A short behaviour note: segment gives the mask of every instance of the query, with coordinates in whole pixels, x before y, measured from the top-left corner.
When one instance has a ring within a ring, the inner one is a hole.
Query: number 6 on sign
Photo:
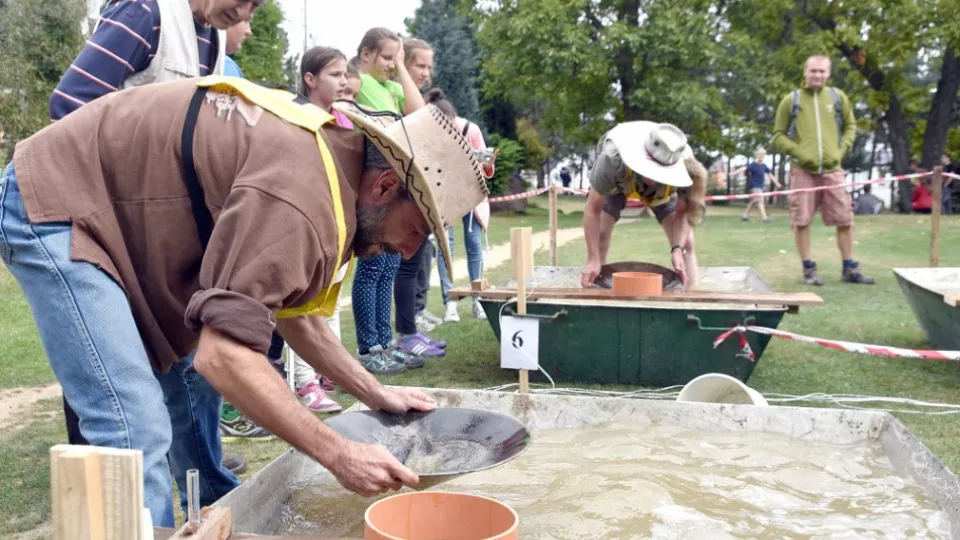
[[[539,343],[539,320],[504,316],[501,322],[501,367],[505,369],[516,369],[535,370],[539,369],[538,359]]]

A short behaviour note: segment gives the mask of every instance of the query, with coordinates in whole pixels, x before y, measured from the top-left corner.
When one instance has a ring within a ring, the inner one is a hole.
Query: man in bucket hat
[[[14,159],[0,178],[0,255],[29,301],[46,353],[67,398],[77,411],[84,437],[93,445],[141,449],[144,453],[145,500],[156,525],[174,526],[170,469],[182,490],[186,469],[199,468],[202,505],[218,497],[207,485],[206,473],[220,462],[219,403],[196,416],[193,389],[171,393],[166,381],[173,371],[196,387],[211,386],[248,416],[330,470],[344,486],[367,497],[419,481],[383,447],[353,443],[336,434],[300,404],[265,358],[275,326],[301,357],[373,409],[397,412],[434,409],[436,404],[420,391],[386,389],[353,359],[323,320],[335,305],[340,283],[335,278],[352,259],[390,250],[409,258],[429,233],[445,239],[445,227],[478,204],[486,194],[478,161],[431,106],[395,122],[371,122],[356,108],[343,109],[368,135],[339,128],[324,110],[294,101],[294,96],[231,77],[209,77],[134,88],[102,97],[17,145]]]
[[[592,286],[606,260],[613,228],[629,198],[638,200],[650,208],[665,231],[670,248],[672,265],[688,290],[697,283],[697,262],[694,250],[693,227],[702,222],[707,171],[694,157],[684,133],[673,125],[642,121],[620,123],[605,134],[598,143],[595,163],[588,176],[591,184],[584,213],[584,227],[587,250],[587,261],[582,273],[582,287]]]

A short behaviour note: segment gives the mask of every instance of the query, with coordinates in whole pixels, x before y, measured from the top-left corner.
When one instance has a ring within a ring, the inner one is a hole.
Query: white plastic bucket
[[[677,398],[677,402],[698,402],[732,404],[746,404],[758,406],[768,406],[767,401],[760,393],[750,388],[736,378],[721,373],[711,373],[699,376],[688,383],[684,386]]]

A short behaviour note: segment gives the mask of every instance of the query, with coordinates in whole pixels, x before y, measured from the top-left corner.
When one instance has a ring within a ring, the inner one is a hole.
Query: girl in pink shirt
[[[345,55],[338,50],[325,47],[314,47],[306,52],[302,58],[300,66],[302,93],[310,102],[333,115],[338,125],[348,129],[353,129],[353,124],[341,113],[332,107],[335,100],[344,98],[349,86],[347,76],[347,61]],[[358,87],[354,95],[360,91]]]

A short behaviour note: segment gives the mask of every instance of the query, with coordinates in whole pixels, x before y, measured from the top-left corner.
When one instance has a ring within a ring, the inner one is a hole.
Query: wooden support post
[[[143,484],[142,451],[86,446],[56,445],[50,449],[50,471],[53,538],[57,540],[137,540],[143,538],[144,501]]]
[[[932,229],[930,253],[930,267],[939,267],[940,243],[940,229],[942,202],[943,182],[943,169],[940,165],[934,168],[932,179],[932,194],[933,202],[931,212],[931,219]]]
[[[550,232],[549,236],[550,258],[551,266],[558,266],[557,241],[558,219],[558,197],[557,193],[558,187],[556,184],[552,184],[549,193],[549,220]]]
[[[514,270],[517,286],[517,314],[526,314],[526,292],[527,278],[533,273],[532,228],[528,227],[511,228],[512,257],[514,265]],[[519,379],[520,392],[526,394],[529,390],[529,375],[527,370],[520,369]]]
[[[483,279],[478,279],[480,280],[475,280],[471,281],[471,290],[475,292],[481,292],[487,290],[489,286],[487,280]]]

